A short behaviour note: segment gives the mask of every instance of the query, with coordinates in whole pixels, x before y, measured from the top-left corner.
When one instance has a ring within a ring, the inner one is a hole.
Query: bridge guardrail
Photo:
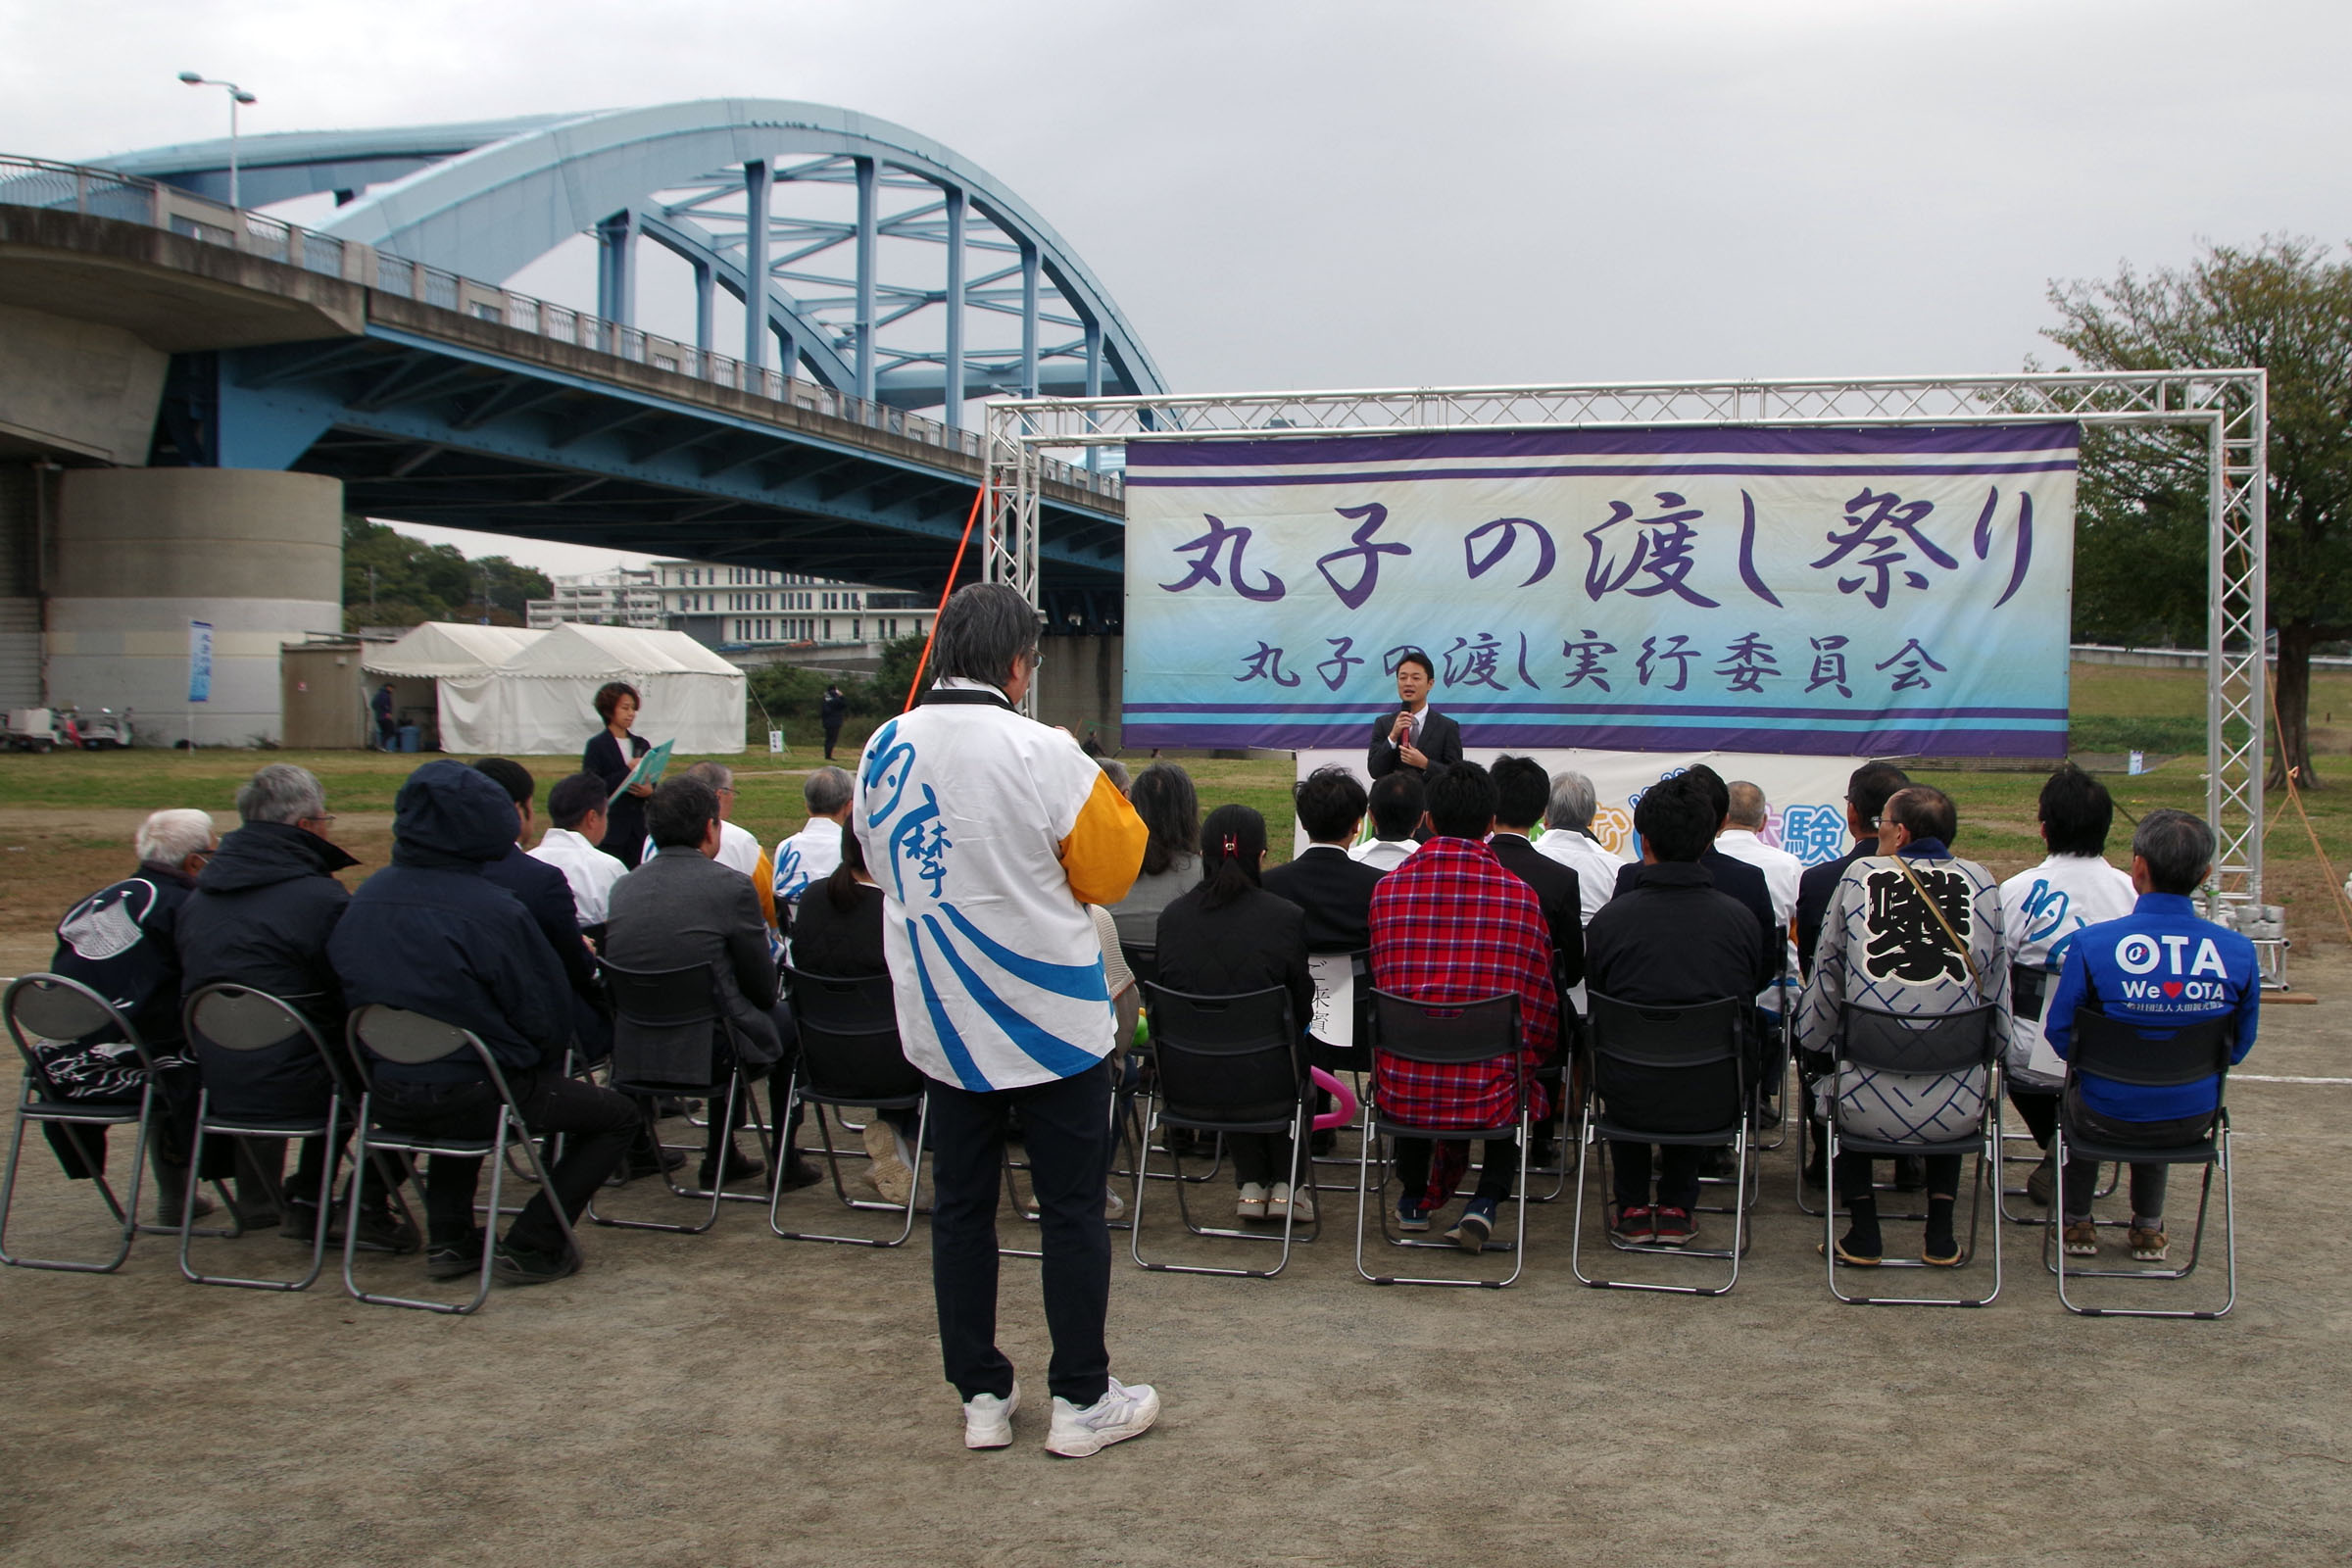
[[[985,458],[985,432],[956,428],[877,401],[862,400],[814,382],[624,325],[564,306],[453,274],[359,242],[319,233],[259,212],[233,209],[164,183],[91,167],[0,154],[0,203],[76,213],[140,223],[510,327],[516,330],[753,395],[974,458]],[[1049,458],[1041,460],[1048,480],[1115,500],[1123,498],[1123,474],[1097,472]]]

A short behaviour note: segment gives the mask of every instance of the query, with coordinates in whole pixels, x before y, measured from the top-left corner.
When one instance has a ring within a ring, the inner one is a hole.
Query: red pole
[[[984,483],[976,493],[937,610],[904,704],[902,711],[911,710],[935,640],[938,618],[954,589],[970,536],[988,495],[988,486]]]

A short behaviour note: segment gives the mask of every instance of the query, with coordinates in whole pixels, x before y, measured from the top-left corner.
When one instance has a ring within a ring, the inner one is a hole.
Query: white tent
[[[442,749],[455,752],[575,756],[602,725],[592,699],[608,681],[626,681],[641,693],[642,706],[635,733],[657,743],[670,740],[681,754],[736,754],[745,749],[746,674],[683,633],[564,622],[542,634],[493,668],[444,678],[439,685]]]
[[[396,679],[478,675],[503,663],[547,634],[539,629],[430,621],[416,625],[394,643],[373,647],[363,658],[363,670]]]

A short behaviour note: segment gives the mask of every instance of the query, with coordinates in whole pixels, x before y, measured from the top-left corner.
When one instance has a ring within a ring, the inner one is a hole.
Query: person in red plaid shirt
[[[1550,1061],[1558,1048],[1560,1015],[1548,933],[1540,902],[1525,882],[1501,865],[1484,842],[1493,827],[1498,794],[1486,768],[1465,761],[1435,775],[1427,785],[1427,812],[1435,837],[1377,885],[1371,904],[1371,971],[1377,988],[1420,1002],[1467,1002],[1507,992],[1519,996],[1523,1059],[1529,1070]],[[1383,1110],[1418,1123],[1468,1128],[1494,1126],[1511,1117],[1515,1076],[1498,1064],[1414,1063],[1375,1051],[1373,1088]],[[1467,1161],[1467,1140],[1396,1140],[1399,1229],[1426,1232]],[[1485,1141],[1479,1187],[1447,1238],[1472,1252],[1482,1250],[1515,1178],[1520,1152],[1515,1139]],[[1539,1121],[1548,1113],[1547,1086],[1532,1082],[1530,1114]]]

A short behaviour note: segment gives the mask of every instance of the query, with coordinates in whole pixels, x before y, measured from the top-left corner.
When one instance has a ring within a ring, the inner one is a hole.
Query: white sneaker
[[[868,1180],[887,1202],[903,1206],[907,1202],[913,1187],[914,1175],[904,1140],[896,1128],[875,1113],[863,1129],[862,1139],[869,1157]]]
[[[1115,1188],[1106,1185],[1104,1208],[1104,1216],[1106,1220],[1116,1220],[1124,1217],[1126,1210],[1126,1201]]]
[[[1267,1216],[1270,1198],[1267,1186],[1257,1183],[1245,1183],[1240,1186],[1236,1211],[1238,1216],[1245,1219],[1261,1219]]]
[[[1153,1425],[1161,1408],[1157,1392],[1148,1385],[1124,1386],[1112,1378],[1102,1398],[1083,1409],[1056,1396],[1054,1400],[1052,1425],[1046,1447],[1051,1454],[1067,1457],[1090,1456],[1108,1445],[1142,1434]]]
[[[968,1449],[982,1449],[1008,1446],[1013,1441],[1011,1418],[1019,1407],[1020,1393],[1016,1378],[1009,1396],[1002,1398],[986,1394],[976,1396],[963,1403],[965,1427],[964,1442]]]
[[[1281,1220],[1287,1215],[1293,1216],[1297,1222],[1310,1223],[1316,1218],[1313,1199],[1303,1192],[1295,1192],[1289,1183],[1279,1183],[1274,1186],[1266,1206],[1266,1217],[1270,1220]]]

